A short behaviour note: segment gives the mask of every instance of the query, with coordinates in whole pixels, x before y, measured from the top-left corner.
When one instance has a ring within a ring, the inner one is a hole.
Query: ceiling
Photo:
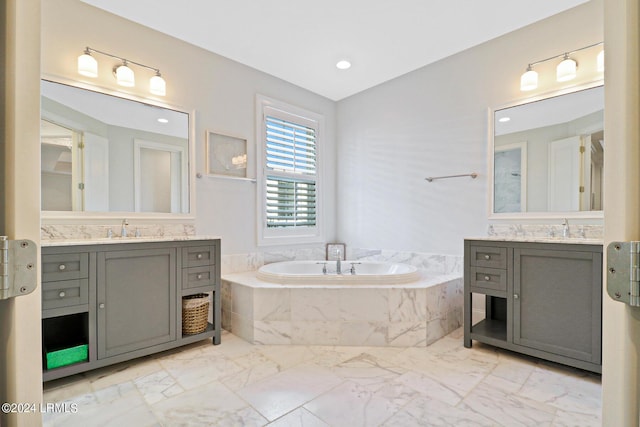
[[[456,53],[588,1],[583,0],[326,0],[313,2],[296,0],[135,0],[81,0],[87,3],[272,75],[336,101],[357,93]],[[349,70],[338,70],[335,64],[344,58],[353,64]]]

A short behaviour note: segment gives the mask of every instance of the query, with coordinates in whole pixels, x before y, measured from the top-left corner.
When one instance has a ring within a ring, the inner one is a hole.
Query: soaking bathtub
[[[265,265],[256,271],[226,274],[222,278],[222,327],[253,344],[333,345],[344,346],[380,346],[425,347],[462,325],[463,281],[461,274],[429,274],[410,265],[398,263],[368,261],[354,264],[356,274],[350,274],[351,261],[342,261],[342,274],[336,274],[336,261],[326,262],[327,274],[323,273],[324,261],[288,261]]]
[[[299,285],[310,284],[341,285],[358,284],[398,284],[414,282],[420,278],[420,273],[416,267],[407,264],[370,261],[341,261],[341,274],[337,274],[337,261],[287,261],[267,264],[259,268],[256,275],[258,279],[273,283]]]

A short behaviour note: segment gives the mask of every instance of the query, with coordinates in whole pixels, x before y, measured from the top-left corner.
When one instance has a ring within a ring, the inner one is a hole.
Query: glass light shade
[[[89,54],[85,53],[78,57],[77,64],[78,69],[78,73],[85,76],[94,78],[98,76],[98,65],[96,59]]]
[[[117,84],[122,86],[129,87],[134,87],[135,83],[134,71],[125,64],[124,64],[117,67],[115,71],[116,75]]]
[[[577,65],[576,61],[565,56],[565,59],[559,63],[556,70],[557,74],[557,81],[560,82],[568,81],[574,79],[576,76]]]
[[[166,83],[164,79],[158,74],[150,78],[150,92],[155,95],[164,96],[166,95]]]
[[[521,79],[521,91],[528,91],[536,89],[538,85],[538,72],[531,70],[529,70],[522,74]]]
[[[599,72],[603,72],[605,64],[604,63],[604,50],[602,50],[597,56],[597,71]]]

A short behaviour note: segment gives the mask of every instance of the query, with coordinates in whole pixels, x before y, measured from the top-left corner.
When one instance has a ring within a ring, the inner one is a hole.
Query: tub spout
[[[336,274],[338,274],[338,275],[342,274],[341,267],[341,263],[342,253],[340,249],[341,248],[336,248]]]

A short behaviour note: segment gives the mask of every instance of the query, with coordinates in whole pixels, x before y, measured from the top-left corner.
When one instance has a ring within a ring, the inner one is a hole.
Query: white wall
[[[335,158],[335,106],[334,102],[276,78],[147,28],[115,16],[76,0],[48,0],[42,3],[42,71],[44,76],[80,81],[101,86],[109,90],[119,90],[111,74],[111,69],[116,61],[97,54],[100,77],[96,79],[86,79],[76,73],[76,59],[87,46],[158,68],[167,82],[167,95],[162,101],[174,106],[195,111],[196,165],[192,173],[205,171],[205,130],[248,139],[250,174],[255,177],[255,96],[261,94],[324,115],[326,120],[323,156],[332,165]],[[204,177],[196,181],[197,217],[195,223],[198,234],[218,235],[222,237],[224,254],[256,251],[256,183]],[[325,213],[327,240],[335,240],[335,179],[330,164],[327,169]],[[133,66],[139,86],[130,92],[135,96],[148,97],[146,82],[151,75],[146,76],[143,70]],[[211,25],[224,18],[212,16]],[[134,223],[136,218],[128,217]]]
[[[577,79],[564,86],[553,82],[554,61],[536,68],[540,75],[540,89],[526,95],[519,91],[519,78],[529,63],[601,41],[603,37],[602,1],[594,0],[586,4],[422,68],[338,103],[338,160],[337,177],[338,237],[352,246],[462,255],[464,237],[485,235],[487,225],[487,108],[501,106],[516,100],[592,80],[596,76],[584,70]],[[427,182],[424,177],[467,173],[480,173],[478,179],[464,178]],[[597,51],[586,50],[582,58],[575,56],[579,63],[594,61]]]

